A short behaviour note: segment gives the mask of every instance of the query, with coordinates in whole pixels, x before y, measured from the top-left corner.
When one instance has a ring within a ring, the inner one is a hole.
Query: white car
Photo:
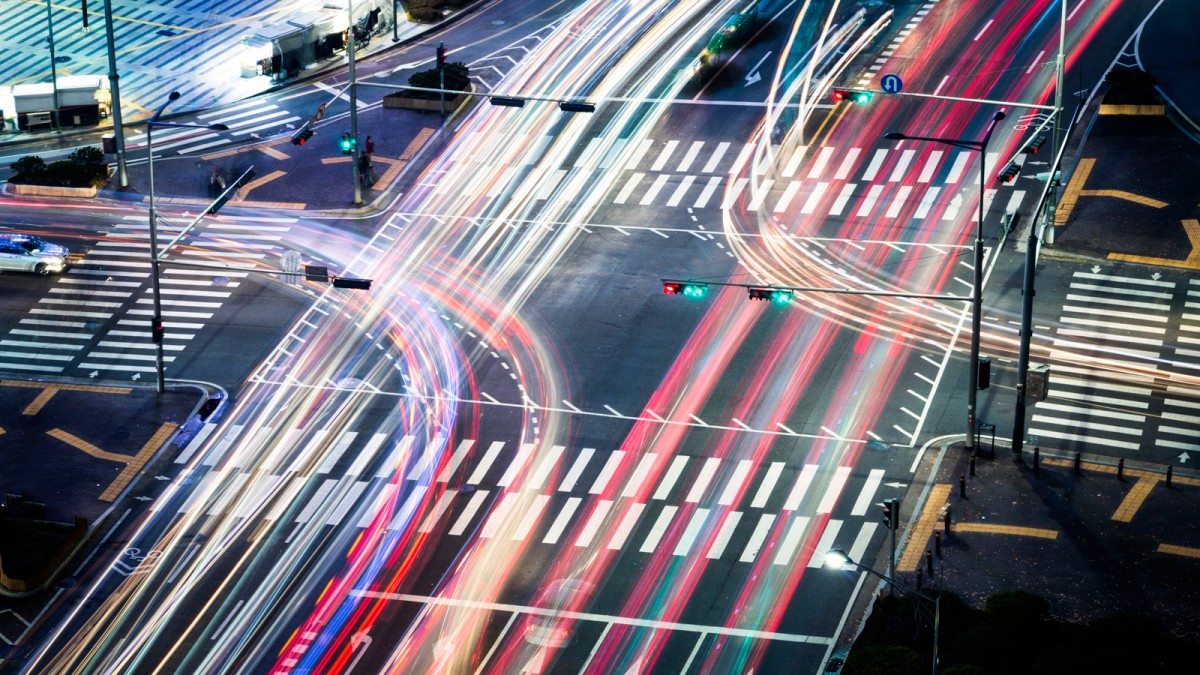
[[[0,233],[0,270],[7,270],[31,272],[41,275],[63,272],[67,268],[69,251],[66,247],[48,242],[32,235],[11,233]]]

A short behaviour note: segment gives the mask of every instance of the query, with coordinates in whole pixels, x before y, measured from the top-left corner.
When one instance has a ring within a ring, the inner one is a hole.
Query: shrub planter
[[[1099,110],[1099,115],[1130,115],[1153,116],[1161,116],[1165,115],[1165,104],[1123,104],[1101,103]]]
[[[93,198],[97,195],[99,188],[93,187],[83,187],[79,188],[16,183],[8,183],[8,191],[12,194],[27,196],[39,196],[85,198]]]
[[[397,92],[384,96],[383,103],[383,108],[406,109],[433,112],[439,112],[441,103],[436,99],[428,99],[415,97],[403,92]],[[470,97],[464,94],[446,98],[446,109],[452,111]]]

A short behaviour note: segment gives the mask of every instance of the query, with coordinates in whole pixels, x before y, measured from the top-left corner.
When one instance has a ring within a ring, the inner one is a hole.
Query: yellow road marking
[[[0,427],[0,435],[2,435],[5,433],[6,433],[3,427]]]
[[[275,171],[250,181],[237,190],[234,196],[234,202],[240,202],[244,201],[249,192],[256,188],[273,181],[285,175],[286,171],[276,170]]]
[[[1107,465],[1089,462],[1081,462],[1080,469],[1115,475],[1117,471],[1116,467]],[[1162,479],[1164,475],[1162,472],[1155,472],[1126,468],[1123,474],[1135,478],[1149,478]],[[1045,458],[1040,460],[1042,464],[1061,467],[1070,467],[1074,464],[1071,460],[1052,458]],[[1171,483],[1192,486],[1200,486],[1200,479],[1177,476],[1173,476]]]
[[[1107,257],[1112,260],[1154,265],[1194,269],[1200,269],[1200,220],[1194,219],[1182,219],[1183,228],[1189,239],[1192,249],[1188,256],[1183,260],[1115,253],[1109,253]]]
[[[347,156],[339,156],[337,157],[325,157],[321,158],[322,164],[334,164],[349,163],[351,160],[351,158]]]
[[[64,391],[82,391],[102,393],[125,394],[132,392],[132,388],[95,385],[63,384],[57,383],[52,386],[56,389]],[[36,382],[5,380],[0,380],[0,386],[22,387],[29,388],[45,388],[52,385]]]
[[[434,134],[434,130],[429,128],[422,128],[420,132],[412,139],[404,151],[400,155],[399,160],[404,161],[410,161],[416,153],[424,144]]]
[[[136,476],[153,455],[166,441],[173,433],[178,426],[173,423],[168,422],[162,424],[159,429],[143,446],[136,456],[127,459],[125,467],[100,496],[100,501],[112,502],[120,493]]]
[[[1158,482],[1157,478],[1151,477],[1141,477],[1128,492],[1112,517],[1114,521],[1130,523],[1134,516]]]
[[[1162,209],[1170,204],[1134,193],[1122,190],[1110,189],[1092,189],[1090,190],[1080,190],[1080,196],[1094,196],[1111,197],[1133,202],[1154,208]]]
[[[376,182],[377,189],[386,189],[399,175],[408,162],[401,160],[394,160],[376,156],[374,160],[387,165],[387,169],[379,176]]]
[[[1157,552],[1196,558],[1200,558],[1200,548],[1189,547],[1160,543],[1157,549]]]
[[[1024,536],[1048,539],[1057,539],[1059,532],[1055,530],[1029,527],[973,522],[956,522],[953,526],[953,532],[967,532]]]
[[[125,463],[130,460],[130,456],[117,453],[108,452],[63,430],[55,428],[47,432],[47,434],[76,448],[93,457],[110,461]]]
[[[942,508],[947,504],[951,489],[951,484],[937,484],[932,487],[924,507],[911,533],[905,549],[896,567],[898,572],[911,572],[915,571],[923,555],[928,541],[931,536],[936,525]]]
[[[1081,158],[1071,179],[1059,202],[1055,216],[1055,224],[1060,225],[1066,223],[1077,202],[1084,185],[1095,164],[1096,158]]]
[[[30,416],[38,414],[40,411],[59,390],[54,387],[47,387],[23,410],[22,414]]]
[[[277,160],[285,160],[290,159],[290,156],[283,152],[269,145],[255,148],[259,151]]]

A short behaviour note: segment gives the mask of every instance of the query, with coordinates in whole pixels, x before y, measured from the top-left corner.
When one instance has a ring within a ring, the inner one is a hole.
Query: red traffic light
[[[832,92],[832,99],[837,102],[841,102],[849,98],[849,91],[842,89],[834,89]]]
[[[681,283],[665,281],[663,284],[663,290],[664,294],[681,294],[683,291]]]

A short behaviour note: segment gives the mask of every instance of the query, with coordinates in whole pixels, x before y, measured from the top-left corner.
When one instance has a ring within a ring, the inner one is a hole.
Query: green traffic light
[[[685,297],[696,298],[702,298],[706,293],[708,287],[704,284],[685,284],[683,289]]]
[[[859,91],[854,93],[854,103],[858,105],[866,105],[871,101],[873,96],[872,92],[866,91]]]
[[[789,290],[775,290],[771,292],[771,301],[776,304],[781,305],[789,304],[792,298],[792,292]]]

